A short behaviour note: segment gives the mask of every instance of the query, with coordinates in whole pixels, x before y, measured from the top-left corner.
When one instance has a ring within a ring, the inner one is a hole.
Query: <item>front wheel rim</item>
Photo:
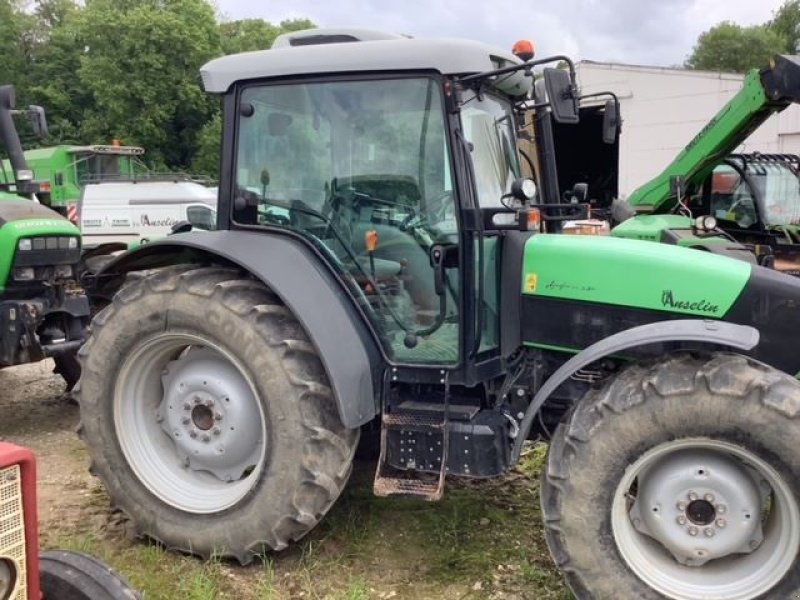
[[[651,449],[627,468],[615,492],[612,507],[611,525],[617,548],[628,567],[649,587],[672,600],[751,600],[769,592],[784,578],[794,564],[800,542],[800,510],[791,488],[772,466],[745,448],[727,442],[705,438],[694,438],[667,442]],[[673,526],[682,528],[697,560],[694,566],[688,558],[682,565],[676,558],[684,543],[680,538],[672,537]],[[664,472],[666,464],[675,480],[655,483],[647,480],[648,474]],[[752,500],[752,489],[761,498],[755,511],[746,508]],[[720,484],[709,483],[709,472],[720,472]],[[744,491],[736,498],[731,490],[740,486]],[[761,517],[755,527],[749,520],[753,517]],[[640,500],[642,489],[648,500],[647,504]],[[723,555],[715,556],[714,551],[722,548]],[[657,494],[647,494],[654,487]]]
[[[148,491],[170,506],[185,512],[207,514],[223,511],[237,504],[253,489],[264,469],[267,453],[267,421],[254,385],[241,363],[227,350],[210,340],[196,335],[165,333],[150,338],[138,344],[123,363],[115,386],[113,408],[115,430],[122,452],[135,475]]]

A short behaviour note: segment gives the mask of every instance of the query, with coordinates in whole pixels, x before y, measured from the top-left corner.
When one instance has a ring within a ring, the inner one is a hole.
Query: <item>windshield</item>
[[[383,336],[388,353],[400,361],[452,364],[458,358],[456,275],[451,272],[443,289],[436,282],[430,253],[434,245],[455,246],[458,242],[452,180],[440,82],[430,77],[372,80],[334,81],[248,87],[242,91],[237,139],[236,192],[233,217],[238,223],[289,228],[301,234],[323,251],[345,276]]]
[[[747,168],[747,174],[754,187],[760,191],[764,205],[764,220],[767,225],[800,225],[800,181],[795,171],[784,163],[776,163],[749,162]]]
[[[503,206],[502,197],[510,192],[511,185],[520,175],[520,169],[516,146],[516,137],[512,109],[508,101],[504,102],[488,94],[484,94],[479,97],[474,95],[469,96],[464,100],[461,115],[463,131],[466,138],[472,146],[471,153],[479,204],[486,208]]]

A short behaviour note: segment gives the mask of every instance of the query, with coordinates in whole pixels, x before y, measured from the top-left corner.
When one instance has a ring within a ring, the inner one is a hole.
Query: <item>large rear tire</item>
[[[349,477],[359,432],[342,426],[322,363],[294,315],[262,284],[231,269],[183,267],[158,270],[128,283],[94,319],[87,342],[80,351],[83,373],[78,389],[82,423],[79,430],[92,457],[92,470],[105,484],[113,505],[130,517],[136,533],[159,541],[169,547],[202,556],[231,556],[244,563],[267,548],[278,550],[309,532],[333,504]]]
[[[740,356],[719,353],[710,357],[678,356],[650,365],[631,365],[599,389],[591,390],[554,434],[542,480],[542,504],[547,540],[551,553],[578,599],[669,599],[742,600],[800,597],[800,454],[796,451],[800,432],[800,384],[791,377]]]
[[[44,552],[39,556],[40,574],[40,584],[43,600],[139,600],[142,596],[133,589],[124,578],[102,562],[90,556],[78,552],[57,550]]]

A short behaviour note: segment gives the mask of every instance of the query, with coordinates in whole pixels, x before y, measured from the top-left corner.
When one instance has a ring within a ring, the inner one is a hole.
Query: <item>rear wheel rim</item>
[[[751,600],[769,592],[780,582],[792,567],[800,545],[800,510],[791,488],[772,466],[745,448],[718,440],[696,438],[667,442],[648,451],[627,469],[617,488],[613,501],[611,522],[617,548],[628,566],[644,583],[664,596],[676,600],[689,600],[700,597],[710,600]],[[693,551],[684,558],[689,564],[679,563],[675,555],[684,557],[684,549]],[[647,478],[668,473],[672,476],[654,481]],[[755,503],[756,509],[747,508]]]
[[[164,333],[150,338],[138,344],[123,363],[115,386],[113,408],[115,430],[122,452],[135,475],[148,491],[170,506],[185,512],[207,514],[223,511],[243,500],[257,483],[264,468],[268,448],[267,420],[254,385],[240,361],[224,348],[204,337],[187,334]]]

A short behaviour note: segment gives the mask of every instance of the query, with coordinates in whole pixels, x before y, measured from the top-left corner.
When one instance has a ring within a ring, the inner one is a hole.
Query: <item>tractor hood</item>
[[[710,253],[704,253],[675,246],[598,236],[536,235],[526,243],[523,266],[523,294],[544,298],[558,299],[660,312],[720,319],[728,313],[745,287],[751,275],[752,265]]]
[[[523,260],[521,318],[523,344],[573,353],[611,335],[639,325],[676,319],[696,318],[719,320],[757,327],[761,341],[751,355],[790,374],[800,373],[800,356],[795,349],[800,333],[800,279],[741,261],[711,253],[669,245],[600,236],[535,235],[525,242]]]

